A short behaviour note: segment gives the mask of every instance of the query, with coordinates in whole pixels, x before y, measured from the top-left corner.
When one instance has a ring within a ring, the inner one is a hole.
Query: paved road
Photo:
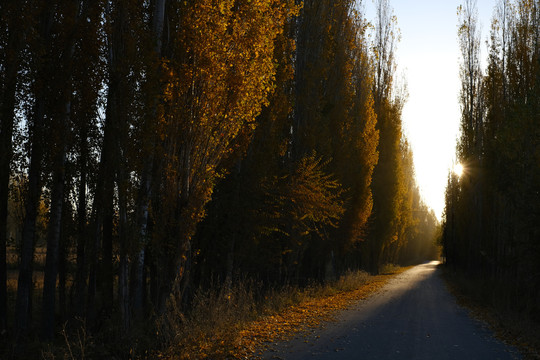
[[[470,318],[466,310],[458,306],[452,296],[447,290],[438,273],[437,261],[412,268],[392,279],[383,289],[366,300],[340,314],[338,321],[325,324],[322,328],[308,334],[301,335],[289,342],[275,344],[264,355],[265,359],[309,360],[384,359],[457,359],[461,360],[478,359],[520,359],[518,353],[495,339],[490,332],[481,323]]]

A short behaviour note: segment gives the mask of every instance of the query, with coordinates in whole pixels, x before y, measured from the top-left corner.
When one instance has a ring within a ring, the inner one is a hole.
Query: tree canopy
[[[272,286],[328,281],[351,269],[366,269],[376,274],[385,263],[407,264],[436,256],[434,237],[437,219],[422,201],[415,179],[411,150],[401,131],[401,110],[406,99],[394,86],[395,50],[399,39],[397,21],[387,0],[377,0],[377,17],[373,25],[365,18],[357,1],[303,0],[192,0],[110,1],[56,0],[47,2],[4,0],[0,5],[0,293],[0,334],[14,346],[7,351],[25,357],[26,343],[36,335],[49,342],[61,331],[60,324],[81,318],[93,335],[105,328],[129,332],[151,323],[146,335],[151,336],[157,318],[172,308],[188,309],[197,288],[227,286],[247,278]],[[17,285],[8,285],[8,274],[17,278]],[[533,111],[528,102],[523,111]]]
[[[539,239],[540,233],[539,202],[540,166],[540,87],[540,49],[538,40],[540,33],[540,5],[537,1],[517,0],[500,0],[495,8],[488,43],[489,52],[487,68],[483,71],[480,64],[480,40],[475,1],[468,1],[459,10],[459,36],[462,55],[461,78],[461,137],[457,149],[457,161],[463,165],[463,175],[449,174],[443,235],[444,252],[447,263],[455,269],[466,271],[470,277],[491,283],[488,297],[501,301],[504,306],[536,316],[539,314],[539,290],[540,269],[538,259],[540,255]]]

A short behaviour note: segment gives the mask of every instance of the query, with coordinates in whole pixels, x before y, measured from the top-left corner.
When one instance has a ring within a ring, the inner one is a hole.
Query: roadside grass
[[[99,334],[92,334],[82,319],[75,319],[63,324],[53,343],[44,344],[39,341],[36,333],[29,338],[18,358],[33,358],[40,357],[45,360],[116,358],[145,359],[150,358],[173,359],[258,359],[270,343],[290,338],[296,333],[318,327],[322,322],[331,320],[338,311],[346,308],[356,301],[366,298],[378,290],[394,276],[408,269],[392,265],[386,265],[381,268],[381,275],[373,276],[363,271],[350,271],[332,282],[314,283],[306,287],[288,286],[268,289],[253,281],[241,280],[230,286],[215,286],[207,290],[198,290],[187,312],[176,302],[174,296],[169,299],[167,312],[155,321],[142,324],[134,324],[129,333],[123,333],[120,329],[104,324]],[[36,248],[33,287],[33,319],[38,322],[41,317],[41,296],[43,285],[44,249]],[[17,258],[11,248],[8,268],[9,320],[11,324],[17,286]],[[5,343],[0,346],[0,357],[13,355],[11,345]],[[66,286],[70,286],[73,281],[70,277]]]
[[[200,292],[195,298],[191,313],[183,314],[174,304],[161,320],[159,330],[164,348],[156,357],[167,359],[258,359],[269,343],[290,338],[295,334],[319,326],[321,322],[331,320],[338,311],[346,308],[356,301],[366,298],[378,290],[392,277],[408,269],[395,267],[392,272],[382,275],[372,276],[363,271],[349,272],[332,283],[313,285],[303,289],[291,286],[265,292],[263,297],[255,293],[259,290],[254,283],[240,283],[230,288],[217,291]]]
[[[61,340],[51,344],[44,345],[39,339],[39,325],[42,318],[42,298],[44,282],[44,271],[46,259],[46,247],[37,245],[34,251],[32,281],[32,312],[31,317],[33,324],[23,345],[16,348],[18,355],[15,355],[15,345],[9,337],[9,334],[1,334],[0,341],[0,358],[15,358],[19,359],[34,358],[40,354],[42,359],[51,359],[55,358],[70,359],[80,359],[85,358],[80,356],[62,357],[52,357],[47,355],[60,350],[64,351],[73,346],[74,341],[68,341],[67,336],[75,336],[66,329],[65,323],[59,336]],[[15,310],[19,271],[19,257],[18,250],[13,246],[6,247],[6,260],[7,276],[6,280],[7,300],[7,324],[13,324]],[[73,281],[72,275],[68,273],[66,279],[66,290],[71,288]],[[59,308],[58,299],[58,288],[57,291],[57,308]],[[82,344],[80,336],[77,342]],[[80,325],[75,333],[79,331]],[[74,261],[74,258],[67,261]],[[66,264],[73,267],[73,264]],[[67,345],[66,349],[62,348]]]
[[[540,360],[540,323],[534,320],[532,316],[526,312],[519,312],[509,307],[504,288],[500,284],[484,281],[479,281],[458,272],[454,272],[441,264],[443,277],[449,290],[456,298],[459,304],[470,310],[472,316],[487,324],[499,339],[519,350],[524,359]]]
[[[392,274],[400,270],[400,266],[394,264],[388,263],[384,264],[380,267],[380,274]]]

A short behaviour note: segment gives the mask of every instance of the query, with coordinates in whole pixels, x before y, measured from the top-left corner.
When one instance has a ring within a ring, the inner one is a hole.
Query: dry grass
[[[6,255],[7,259],[6,263],[8,271],[7,272],[7,293],[12,295],[16,293],[17,289],[18,277],[19,256],[15,247],[7,247],[7,253]],[[35,292],[43,289],[43,278],[44,274],[43,270],[45,265],[46,253],[46,248],[42,247],[35,248],[33,270],[33,288]]]
[[[349,272],[334,283],[309,287],[304,290],[289,286],[279,290],[268,291],[261,301],[257,301],[254,292],[258,290],[256,286],[239,284],[227,291],[199,293],[193,305],[193,311],[187,315],[182,313],[172,300],[169,313],[161,321],[160,331],[167,348],[157,356],[168,359],[256,359],[270,342],[288,338],[300,331],[318,326],[322,321],[330,320],[340,310],[346,308],[356,301],[367,297],[379,289],[393,276],[407,269],[397,267],[392,274],[371,276],[364,272]]]
[[[348,271],[344,276],[340,277],[338,281],[332,287],[341,292],[352,291],[357,290],[368,282],[372,278],[367,272],[363,271]]]
[[[162,355],[167,358],[182,359],[201,359],[206,358],[211,354],[213,358],[227,358],[233,349],[235,338],[243,325],[255,317],[255,309],[254,292],[252,286],[243,282],[229,289],[200,291],[195,296],[190,314],[184,314],[173,298],[169,300],[169,309],[167,313],[158,323],[160,342],[164,343],[167,349]]]
[[[19,265],[19,254],[17,249],[13,246],[8,246],[6,249],[6,264],[8,269],[13,270],[18,269]],[[46,247],[39,246],[35,248],[34,253],[33,264],[34,270],[43,270],[45,266],[46,258]]]
[[[301,330],[318,326],[323,321],[330,320],[335,313],[354,302],[367,297],[385,284],[393,275],[405,270],[394,266],[385,268],[384,275],[372,276],[363,271],[349,272],[332,283],[316,284],[303,288],[291,286],[263,291],[262,285],[248,281],[239,282],[233,286],[200,291],[195,295],[189,312],[185,312],[176,302],[174,297],[170,297],[168,312],[157,321],[154,334],[148,330],[148,324],[138,333],[127,335],[109,331],[104,339],[90,337],[84,323],[72,323],[68,330],[65,325],[57,343],[36,349],[44,359],[104,358],[111,344],[116,343],[114,352],[133,359],[152,358],[177,359],[255,359],[268,343],[289,337]],[[34,279],[35,313],[39,311],[39,299],[43,286],[43,267],[45,260],[45,249],[36,249]],[[12,266],[8,272],[8,290],[13,309],[17,284],[17,257],[11,252]]]
[[[379,270],[380,274],[392,274],[400,270],[400,266],[394,264],[388,263],[386,263],[381,266]]]
[[[444,268],[443,275],[448,288],[457,299],[459,304],[470,310],[472,316],[488,324],[499,339],[519,349],[525,359],[540,360],[540,324],[532,319],[528,314],[515,311],[506,306],[501,305],[505,301],[501,301],[495,297],[504,295],[504,291],[497,291],[496,287],[501,285],[476,281],[470,277],[451,272],[449,269]]]
[[[41,317],[42,296],[44,283],[44,270],[46,258],[46,247],[36,247],[34,254],[34,259],[32,277],[32,319],[34,319],[34,326],[38,324]],[[78,334],[80,326],[78,326],[76,331],[72,334],[68,334],[64,326],[61,334],[65,341],[66,349],[48,344],[46,349],[37,339],[37,328],[31,328],[29,339],[29,343],[25,344],[25,352],[31,353],[33,357],[40,352],[43,359],[52,359],[51,355],[55,351],[62,351],[71,348],[72,353],[82,346],[81,334]],[[7,247],[7,281],[6,285],[7,291],[8,324],[13,324],[18,284],[19,268],[19,256],[15,247]],[[13,343],[5,344],[0,344],[0,358],[7,353],[11,353]],[[71,274],[68,274],[66,281],[66,288],[69,289],[73,281]],[[67,356],[57,357],[63,359],[84,358],[78,355],[76,356]],[[68,340],[65,336],[77,336],[78,340]]]

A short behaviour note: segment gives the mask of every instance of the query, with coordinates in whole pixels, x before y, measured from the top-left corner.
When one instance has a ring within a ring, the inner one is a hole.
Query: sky
[[[459,135],[460,108],[458,99],[460,86],[459,75],[459,48],[457,34],[458,24],[457,7],[464,2],[460,0],[390,0],[401,32],[401,41],[397,44],[396,60],[398,67],[397,78],[403,78],[407,85],[408,99],[404,107],[402,116],[404,132],[413,150],[415,169],[418,184],[425,203],[432,208],[440,221],[444,208],[444,196],[448,172],[454,162],[456,142]],[[487,52],[485,42],[489,34],[491,20],[496,0],[478,0],[478,15],[481,28],[482,58],[486,58]],[[364,0],[367,19],[374,20],[374,6],[372,0]]]

